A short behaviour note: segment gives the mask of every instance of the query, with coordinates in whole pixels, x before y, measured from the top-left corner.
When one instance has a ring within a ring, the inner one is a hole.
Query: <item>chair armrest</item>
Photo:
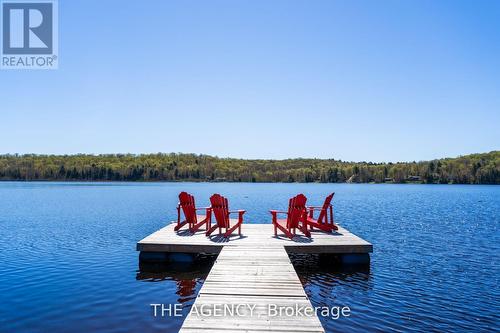
[[[243,222],[243,216],[246,211],[244,210],[239,210],[235,211],[230,211],[229,210],[228,215],[232,213],[238,213],[238,222],[241,223]]]
[[[242,214],[246,212],[246,210],[238,210],[234,211],[231,211],[227,212],[231,214],[232,213],[241,213]]]
[[[277,214],[287,214],[289,213],[284,211],[270,210],[270,212],[273,216],[277,216]]]

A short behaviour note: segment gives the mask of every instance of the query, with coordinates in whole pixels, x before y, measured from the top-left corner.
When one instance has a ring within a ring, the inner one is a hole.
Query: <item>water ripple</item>
[[[9,332],[131,332],[176,332],[184,318],[154,318],[150,303],[182,304],[184,316],[188,312],[210,268],[212,258],[202,258],[192,267],[164,267],[160,270],[139,267],[134,243],[174,219],[178,192],[186,190],[195,194],[199,205],[207,205],[210,194],[220,192],[231,198],[231,207],[247,209],[246,223],[270,222],[269,208],[284,209],[289,197],[300,192],[305,193],[312,204],[320,204],[327,192],[335,191],[336,221],[375,245],[369,267],[344,267],[327,263],[317,256],[296,256],[293,260],[307,294],[314,306],[350,306],[352,316],[336,320],[320,318],[328,332],[348,332],[499,331],[500,314],[500,188],[493,186],[462,186],[285,184],[93,183],[4,183],[0,184],[0,296],[0,329]]]

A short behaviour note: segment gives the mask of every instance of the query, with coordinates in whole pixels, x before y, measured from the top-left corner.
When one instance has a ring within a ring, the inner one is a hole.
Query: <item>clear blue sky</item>
[[[247,158],[317,157],[361,161],[413,161],[500,149],[500,1],[168,1],[59,0],[59,69],[54,71],[0,71],[0,153],[111,153],[188,152]]]

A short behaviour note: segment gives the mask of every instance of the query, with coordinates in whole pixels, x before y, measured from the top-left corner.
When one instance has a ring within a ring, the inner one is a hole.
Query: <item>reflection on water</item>
[[[357,290],[368,292],[371,288],[370,264],[343,264],[339,256],[327,254],[318,255],[310,254],[291,254],[290,258],[306,292],[315,306],[332,306],[332,303],[335,299],[335,287],[347,283],[357,285]]]
[[[301,280],[305,285],[310,274],[335,274],[336,278],[341,279],[345,279],[353,275],[358,275],[366,281],[370,278],[370,263],[362,264],[343,264],[340,256],[333,254],[302,254],[292,253],[288,255],[294,267],[301,278]]]
[[[330,316],[319,316],[320,320],[325,328],[326,332],[351,331],[356,331],[356,326],[349,326],[352,322],[356,323],[356,306],[350,300],[358,298],[363,294],[368,295],[372,292],[373,286],[373,282],[369,263],[365,264],[343,264],[339,256],[329,254],[315,255],[309,255],[291,254],[290,258],[295,268],[305,290],[313,306],[321,308],[326,307],[330,308],[335,307],[342,308],[347,305],[351,311],[349,317],[340,317],[335,319]],[[346,297],[343,290],[347,287],[355,293]]]
[[[176,262],[139,260],[139,269],[136,275],[137,280],[149,282],[161,282],[167,280],[175,281],[176,285],[176,293],[179,297],[176,302],[183,305],[183,309],[188,311],[194,302],[198,292],[206,278],[216,258],[216,255],[200,254],[195,256],[193,262]]]

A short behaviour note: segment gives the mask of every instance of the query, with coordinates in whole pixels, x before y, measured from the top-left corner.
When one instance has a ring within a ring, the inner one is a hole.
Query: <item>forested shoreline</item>
[[[36,155],[32,154],[22,155],[12,154],[0,155],[0,180],[30,181],[35,180],[58,181],[216,181],[239,182],[309,182],[342,183],[346,182],[359,183],[405,183],[450,184],[500,184],[500,151],[493,151],[488,153],[474,154],[453,158],[446,158],[428,161],[392,163],[350,162],[331,159],[306,159],[301,158],[281,160],[253,160],[230,158],[221,158],[205,155],[169,153],[145,154],[138,155],[124,154],[90,155],[86,154],[70,155]]]

